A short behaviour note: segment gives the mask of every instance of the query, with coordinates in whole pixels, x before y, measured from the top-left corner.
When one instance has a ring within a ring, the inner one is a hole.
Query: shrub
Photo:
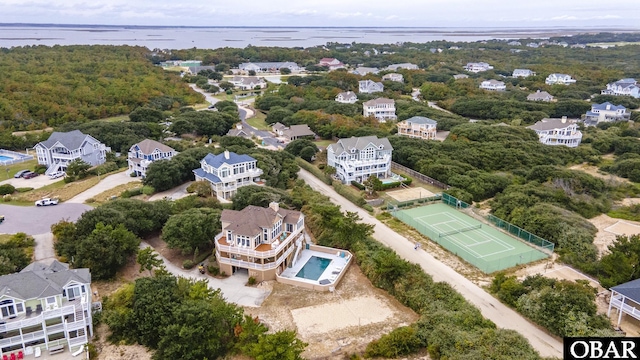
[[[366,205],[366,201],[363,196],[354,195],[346,186],[340,183],[336,182],[333,186],[336,192],[344,197],[353,203],[360,207],[362,207]]]
[[[87,204],[94,203],[96,200],[94,198],[90,198],[86,200],[85,203],[89,203]]]
[[[364,185],[359,183],[355,181],[351,181],[351,184],[357,188],[361,190],[365,190],[366,189]]]
[[[138,176],[136,172],[132,172],[131,174],[130,172],[130,177],[133,177],[134,178]]]
[[[11,202],[12,200],[12,196],[8,194],[7,194],[3,196],[3,201],[6,202]]]
[[[102,175],[115,171],[119,169],[118,165],[114,162],[109,161],[97,166],[88,172],[91,174],[94,175]]]
[[[46,171],[48,166],[39,164],[35,166],[34,171],[36,173],[40,174],[44,174]]]
[[[252,286],[256,284],[256,280],[255,277],[251,276],[248,279],[248,285]]]
[[[391,333],[384,335],[378,340],[371,342],[367,347],[364,354],[366,358],[375,357],[396,358],[405,355],[417,352],[418,350],[426,345],[424,341],[420,339],[414,327],[405,326],[395,329]]]
[[[220,269],[217,267],[213,265],[209,265],[207,268],[207,270],[210,274],[214,276],[218,276],[220,273]]]
[[[143,189],[142,187],[140,188],[135,188],[126,190],[121,193],[120,197],[124,198],[128,198],[139,195],[143,193]]]
[[[32,190],[35,188],[29,187],[23,187],[19,188],[14,189],[19,193],[24,193]]]
[[[14,193],[16,189],[15,188],[13,185],[9,184],[2,184],[4,185],[0,185],[0,195],[5,195]]]
[[[195,264],[195,262],[189,259],[183,261],[183,268],[188,270],[193,268]]]
[[[146,185],[142,187],[141,192],[143,194],[149,196],[155,193],[155,189],[152,186]]]

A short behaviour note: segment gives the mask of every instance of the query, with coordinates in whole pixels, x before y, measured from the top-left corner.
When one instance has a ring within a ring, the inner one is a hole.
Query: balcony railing
[[[640,320],[640,309],[637,308],[630,305],[629,306],[626,302],[623,307],[622,304],[622,300],[618,297],[612,297],[610,301],[611,301],[612,306],[618,308],[618,309],[622,308],[622,310],[624,313],[629,315],[639,320]],[[625,300],[628,301],[630,300]]]
[[[231,254],[242,255],[248,256],[256,258],[264,258],[273,257],[277,255],[286,245],[293,241],[294,238],[302,232],[302,228],[301,228],[293,232],[282,241],[275,249],[267,250],[262,251],[254,249],[249,249],[239,246],[235,246],[225,245],[221,244],[219,240],[224,237],[222,233],[218,234],[215,239],[216,251],[218,255],[222,252],[226,252]]]
[[[227,264],[244,268],[249,268],[259,270],[264,270],[275,269],[278,265],[282,263],[287,256],[291,254],[295,247],[296,246],[291,246],[282,254],[276,261],[263,264],[241,260],[222,257],[217,253],[217,259],[220,263]]]

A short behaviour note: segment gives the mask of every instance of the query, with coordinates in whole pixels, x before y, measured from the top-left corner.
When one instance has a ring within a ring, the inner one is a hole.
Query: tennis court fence
[[[436,194],[432,196],[405,201],[398,201],[394,200],[387,196],[386,202],[388,211],[401,208],[408,208],[416,206],[422,206],[441,201],[442,195],[440,194]]]
[[[490,223],[499,228],[504,230],[513,236],[518,238],[530,244],[535,246],[545,253],[551,255],[554,251],[555,244],[506,221],[490,214],[485,215],[474,213],[482,217]],[[442,201],[446,204],[459,209],[465,209],[471,207],[471,205],[448,194],[444,193],[442,195]]]

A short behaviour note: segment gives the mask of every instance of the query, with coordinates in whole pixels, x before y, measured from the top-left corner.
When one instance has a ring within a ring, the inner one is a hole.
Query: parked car
[[[17,172],[14,176],[14,178],[19,178],[23,177],[23,175],[29,172],[31,172],[30,170],[26,169],[25,170],[21,170]]]
[[[33,172],[30,171],[26,173],[21,176],[25,179],[30,179],[38,176],[40,174]]]
[[[42,206],[57,205],[59,201],[58,199],[44,198],[40,200],[37,200],[35,203],[36,206]]]
[[[66,172],[60,171],[49,174],[48,177],[51,179],[56,179],[64,176]]]

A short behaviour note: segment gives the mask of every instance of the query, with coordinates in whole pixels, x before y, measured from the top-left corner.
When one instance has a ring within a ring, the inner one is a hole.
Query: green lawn
[[[33,171],[37,164],[37,160],[33,159],[25,162],[0,167],[0,180],[5,180],[13,177],[18,171],[27,169]]]
[[[106,118],[100,119],[97,121],[108,122],[118,122],[129,121],[129,115],[119,115],[115,116]]]
[[[319,147],[326,147],[331,144],[335,143],[336,142],[332,140],[318,140],[313,142]]]
[[[254,116],[248,119],[246,119],[246,122],[250,125],[259,130],[265,130],[267,131],[272,130],[271,129],[265,121],[266,117],[266,115],[259,111],[256,111]]]

